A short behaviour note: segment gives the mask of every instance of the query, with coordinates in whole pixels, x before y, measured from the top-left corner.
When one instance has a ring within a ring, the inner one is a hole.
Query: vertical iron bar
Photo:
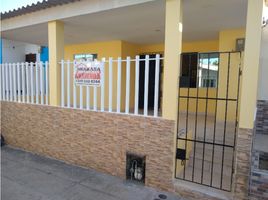
[[[195,124],[195,128],[194,133],[195,131],[194,142],[194,147],[193,162],[192,177],[192,181],[194,181],[194,176],[195,166],[195,162],[196,146],[196,142],[197,126],[198,111],[199,95],[199,80],[198,78],[197,91],[196,106]],[[197,72],[199,72],[200,66],[200,59],[201,55],[200,57],[201,54],[198,53],[197,56],[198,54],[197,58],[198,60],[198,64],[197,68],[198,66]],[[203,58],[202,61],[203,63]]]
[[[214,145],[215,141],[216,130],[217,118],[217,114],[218,98],[218,91],[219,83],[220,63],[220,59],[221,53],[219,53],[218,56],[218,63],[217,80],[217,87],[216,94],[215,111],[214,126],[213,135],[213,139],[212,156],[211,171],[211,175],[210,186],[212,186],[213,178],[214,163],[214,159],[215,143]]]
[[[240,57],[239,63],[240,61],[238,75],[237,94],[236,110],[236,114],[235,129],[234,142],[234,146],[233,144],[234,148],[236,144],[236,136],[238,124],[238,113],[239,101],[240,85],[240,81],[242,73],[241,64],[241,52],[239,52],[239,59]]]
[[[239,65],[238,74],[237,94],[236,111],[235,123],[234,140],[233,148],[232,161],[232,171],[231,178],[230,191],[231,189],[231,188],[233,180],[234,163],[234,153],[236,145],[237,128],[238,126],[238,112],[239,100],[240,86],[241,70],[241,52],[239,52],[239,60],[240,58],[239,63],[240,61]]]
[[[208,98],[207,100],[208,96],[209,84],[208,85],[209,81],[209,77],[210,63],[210,54],[207,54],[208,58],[208,74],[207,79],[208,81],[206,82],[207,86],[206,93],[206,99],[205,114],[204,130],[203,146],[202,161],[201,179],[201,183],[203,184],[203,180],[204,168],[204,163],[205,157],[204,159],[205,153],[205,145],[206,147],[205,143],[206,137],[207,122],[208,102]]]
[[[224,128],[223,145],[225,145],[225,141],[226,129],[227,116],[228,110],[228,100],[229,94],[228,96],[229,88],[229,81],[230,65],[230,51],[228,54],[228,65],[227,80],[226,97],[225,117]],[[225,146],[223,146],[222,159],[221,177],[221,182],[220,187],[222,190],[223,176],[223,170],[224,160],[224,156]]]
[[[176,150],[175,152],[177,152],[178,145],[178,141],[179,125],[179,120],[180,116],[179,118],[180,114],[179,112],[180,110],[180,97],[179,99],[180,93],[180,88],[181,88],[179,84],[178,93],[179,93],[178,96],[178,103],[177,118],[177,125],[176,140]],[[177,177],[177,160],[176,153],[175,154],[175,178]],[[181,77],[182,67],[182,54],[179,56],[181,57],[180,61],[181,59],[180,67],[179,65],[180,69],[179,81]]]
[[[185,139],[187,139],[183,142],[185,142],[185,146],[184,144],[186,154],[187,156],[187,144],[188,140],[187,142],[188,136],[188,125],[189,109],[189,99],[191,84],[191,73],[192,65],[191,67],[192,63],[191,61],[192,57],[192,54],[189,54],[189,59],[188,74],[188,78],[189,76],[188,81],[189,81],[188,84],[187,97],[186,118],[186,122],[185,120],[186,126]],[[185,179],[186,163],[186,159],[184,165],[183,179]]]

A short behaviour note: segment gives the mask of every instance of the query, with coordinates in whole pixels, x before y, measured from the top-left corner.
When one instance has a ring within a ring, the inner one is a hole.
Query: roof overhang
[[[81,0],[71,4],[67,4],[42,10],[11,18],[2,20],[2,37],[7,39],[20,41],[42,45],[47,45],[48,41],[48,30],[47,21],[60,20],[64,22],[64,32],[65,44],[72,44],[94,42],[114,40],[123,40],[134,43],[147,44],[155,44],[164,43],[165,35],[165,0],[125,0],[121,1],[115,0]],[[245,28],[246,24],[247,0],[226,0],[222,1],[214,0],[183,0],[183,41],[217,40],[219,36],[219,31],[230,29],[236,29]]]
[[[38,24],[47,23],[48,21],[61,20],[72,17],[78,16],[95,13],[107,10],[110,10],[118,8],[123,7],[140,4],[142,3],[154,1],[155,0],[126,0],[122,1],[114,0],[81,0],[75,2],[71,4],[64,4],[59,7],[59,6],[50,7],[49,9],[45,9],[34,12],[32,12],[22,15],[16,16],[2,20],[1,21],[2,25],[1,30],[5,31],[25,27],[34,25]]]
[[[78,1],[81,1],[79,0],[44,0],[41,2],[38,1],[36,4],[33,3],[30,5],[25,6],[15,9],[2,13],[1,14],[1,20],[2,20],[14,17],[19,16],[30,13],[45,9],[49,8],[66,4]]]

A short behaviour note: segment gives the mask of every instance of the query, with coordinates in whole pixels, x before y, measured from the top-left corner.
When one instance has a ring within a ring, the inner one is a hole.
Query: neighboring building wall
[[[9,145],[39,154],[52,157],[63,161],[81,166],[95,169],[99,171],[111,174],[125,179],[126,175],[126,152],[146,156],[146,166],[145,185],[169,191],[174,191],[173,181],[174,138],[174,121],[161,118],[146,117],[120,114],[97,112],[74,109],[69,109],[50,106],[46,106],[9,102],[1,102],[2,118],[2,133]]]
[[[257,105],[257,111],[256,120],[255,124],[256,134],[263,134],[268,135],[268,101],[264,100],[258,100]],[[266,85],[266,90],[268,89]]]
[[[46,47],[42,46],[41,48],[40,57],[40,61],[44,62],[49,61],[49,51],[48,47]]]
[[[259,84],[258,89],[259,87],[258,94],[258,100],[264,100],[268,101],[268,52],[268,26],[267,26],[263,28],[262,32],[262,36],[261,53],[260,61],[259,78]]]
[[[259,158],[261,154],[265,154],[263,152],[256,150],[255,149],[252,153],[252,158],[251,173],[250,188],[250,192],[251,200],[267,200],[268,198],[268,175],[267,171],[259,169]]]
[[[22,42],[13,41],[4,39],[2,39],[2,63],[10,63],[25,62],[25,55],[31,53],[36,54],[37,63],[39,60],[40,62],[40,55],[38,51],[39,50],[39,46],[38,45],[30,44]]]
[[[0,64],[2,64],[2,38],[0,38]]]
[[[268,53],[267,55],[268,49],[268,28],[267,26],[262,29],[262,37],[261,52],[260,61],[258,93],[257,110],[256,116],[255,127],[254,143],[252,153],[251,173],[250,182],[250,194],[252,200],[257,200],[268,199],[268,171],[259,168],[259,161],[260,155],[264,155],[265,152],[267,156],[268,148],[262,145],[267,144],[268,140],[268,77]],[[261,144],[260,140],[261,137]]]

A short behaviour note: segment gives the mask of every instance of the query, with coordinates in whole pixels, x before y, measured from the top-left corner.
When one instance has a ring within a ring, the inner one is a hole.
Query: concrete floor
[[[1,149],[1,199],[4,200],[161,200],[158,194],[165,194],[168,200],[182,200],[178,196],[165,192],[160,192],[155,189],[128,182],[119,178],[94,171],[66,164],[62,162],[15,149],[6,146]]]

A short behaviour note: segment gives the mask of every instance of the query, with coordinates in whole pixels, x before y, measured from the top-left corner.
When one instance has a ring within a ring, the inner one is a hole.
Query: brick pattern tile
[[[95,169],[102,172],[125,178],[126,152],[130,152],[146,156],[146,176],[145,185],[168,191],[174,191],[173,180],[174,139],[174,121],[157,118],[97,112],[62,108],[56,107],[7,102],[2,102],[2,133],[5,137],[8,144],[28,151],[62,160],[68,163]]]

